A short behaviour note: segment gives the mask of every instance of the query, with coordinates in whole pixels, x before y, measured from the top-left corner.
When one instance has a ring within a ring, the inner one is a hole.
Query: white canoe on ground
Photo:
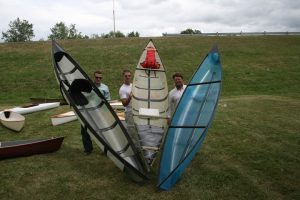
[[[77,120],[77,116],[75,115],[74,111],[70,111],[68,112],[67,112],[51,116],[51,122],[53,126],[55,126],[63,124]],[[116,113],[118,117],[121,121],[125,121],[125,113],[123,112],[117,111]]]
[[[73,111],[69,111],[69,112],[59,114],[52,116],[51,117],[51,121],[53,126],[55,126],[66,123],[73,121],[75,121],[77,118],[74,112]]]
[[[26,114],[35,112],[50,109],[55,108],[60,106],[60,102],[54,102],[52,103],[46,103],[36,104],[32,104],[25,106],[21,106],[13,108],[7,109],[6,110],[12,111],[21,114]],[[0,112],[1,113],[4,111]]]
[[[51,122],[53,126],[55,126],[63,124],[77,120],[77,117],[73,111],[68,111],[70,112],[67,112],[51,116]],[[117,113],[118,116],[121,121],[124,120],[125,120],[123,114],[121,113],[124,113],[119,111],[124,111],[125,109],[121,102],[116,100],[113,100],[109,102],[112,107]]]
[[[4,111],[0,113],[0,120],[2,125],[10,129],[18,132],[21,131],[24,126],[25,122],[25,117],[22,115],[12,111]]]
[[[122,103],[121,101],[115,100],[111,100],[113,101],[109,101],[110,106],[115,110],[120,110],[124,111],[125,109],[125,108]]]

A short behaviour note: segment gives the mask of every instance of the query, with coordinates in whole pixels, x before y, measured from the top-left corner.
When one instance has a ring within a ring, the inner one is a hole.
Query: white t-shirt
[[[120,99],[126,99],[130,96],[132,89],[132,83],[130,83],[130,85],[123,84],[120,88],[119,93]],[[131,100],[130,102],[125,108],[125,112],[127,111],[131,111],[132,109]]]
[[[186,87],[186,85],[183,85],[183,89],[182,87],[179,91],[176,87],[169,92],[169,103],[168,116],[170,119],[173,114],[177,106],[184,91]]]

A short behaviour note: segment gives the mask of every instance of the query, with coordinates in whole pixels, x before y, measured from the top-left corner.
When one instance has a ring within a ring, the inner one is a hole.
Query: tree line
[[[68,27],[64,22],[60,22],[55,24],[51,29],[50,27],[51,34],[47,36],[49,40],[56,39],[54,40],[71,39],[87,39],[91,38],[93,39],[102,38],[121,37],[125,37],[125,33],[124,35],[121,31],[117,31],[115,32],[111,31],[107,34],[92,34],[89,38],[89,36],[83,34],[76,29],[76,25],[71,23]],[[34,31],[33,28],[33,24],[26,20],[20,20],[18,17],[16,20],[12,21],[8,24],[9,28],[6,32],[2,32],[2,39],[6,42],[22,42],[31,41],[31,39],[35,37]],[[126,37],[138,37],[141,35],[137,32],[131,31],[133,32],[128,33]]]
[[[101,33],[103,34],[92,34],[89,38],[89,36],[83,34],[77,30],[75,24],[70,24],[68,27],[64,22],[60,22],[55,24],[51,29],[50,27],[51,34],[47,36],[49,40],[77,39],[90,39],[88,38],[95,39],[99,38],[126,37],[121,31],[115,31],[117,32],[111,31],[107,34]],[[6,32],[2,32],[2,39],[6,42],[23,42],[30,41],[35,36],[33,28],[33,24],[26,20],[20,20],[19,17],[16,20],[12,21],[8,24],[9,28]],[[193,30],[189,28],[181,32],[181,34],[201,34],[200,30]],[[127,33],[127,37],[138,37],[140,36],[139,32],[133,32]]]

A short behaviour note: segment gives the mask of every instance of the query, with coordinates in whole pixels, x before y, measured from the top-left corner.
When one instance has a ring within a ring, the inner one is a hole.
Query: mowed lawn
[[[79,122],[77,121],[55,127],[51,125],[50,116],[71,110],[69,106],[63,106],[50,110],[26,115],[25,127],[19,134],[0,126],[0,141],[49,137],[54,136],[66,136],[60,151],[50,154],[36,155],[28,157],[0,160],[0,199],[150,199],[171,200],[193,199],[300,199],[300,136],[300,36],[220,37],[162,37],[152,38],[159,52],[167,72],[169,90],[173,87],[171,76],[176,71],[183,73],[186,84],[214,43],[219,45],[223,70],[223,84],[222,93],[213,124],[198,154],[187,168],[180,181],[169,191],[160,191],[157,187],[159,156],[150,174],[150,180],[140,185],[133,182],[112,163],[94,143],[95,150],[90,156],[83,155]],[[62,97],[54,75],[51,57],[51,41],[45,42],[11,43],[0,43],[0,110],[28,103],[30,97],[57,98]],[[91,76],[94,70],[99,69],[104,73],[104,82],[109,86],[113,99],[118,99],[118,90],[122,83],[122,70],[128,68],[133,72],[144,47],[150,38],[118,38],[112,39],[58,41],[64,48],[81,66]]]

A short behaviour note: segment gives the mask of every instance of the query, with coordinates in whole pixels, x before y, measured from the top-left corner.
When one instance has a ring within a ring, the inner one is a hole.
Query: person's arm
[[[124,107],[125,107],[130,103],[132,94],[131,92],[130,94],[127,98],[127,94],[125,90],[121,87],[119,91],[119,93],[120,99]]]
[[[110,92],[108,86],[107,89],[106,99],[109,101],[111,100]]]
[[[121,101],[124,107],[125,107],[130,103],[132,95],[132,93],[131,93],[128,98],[121,98]]]

